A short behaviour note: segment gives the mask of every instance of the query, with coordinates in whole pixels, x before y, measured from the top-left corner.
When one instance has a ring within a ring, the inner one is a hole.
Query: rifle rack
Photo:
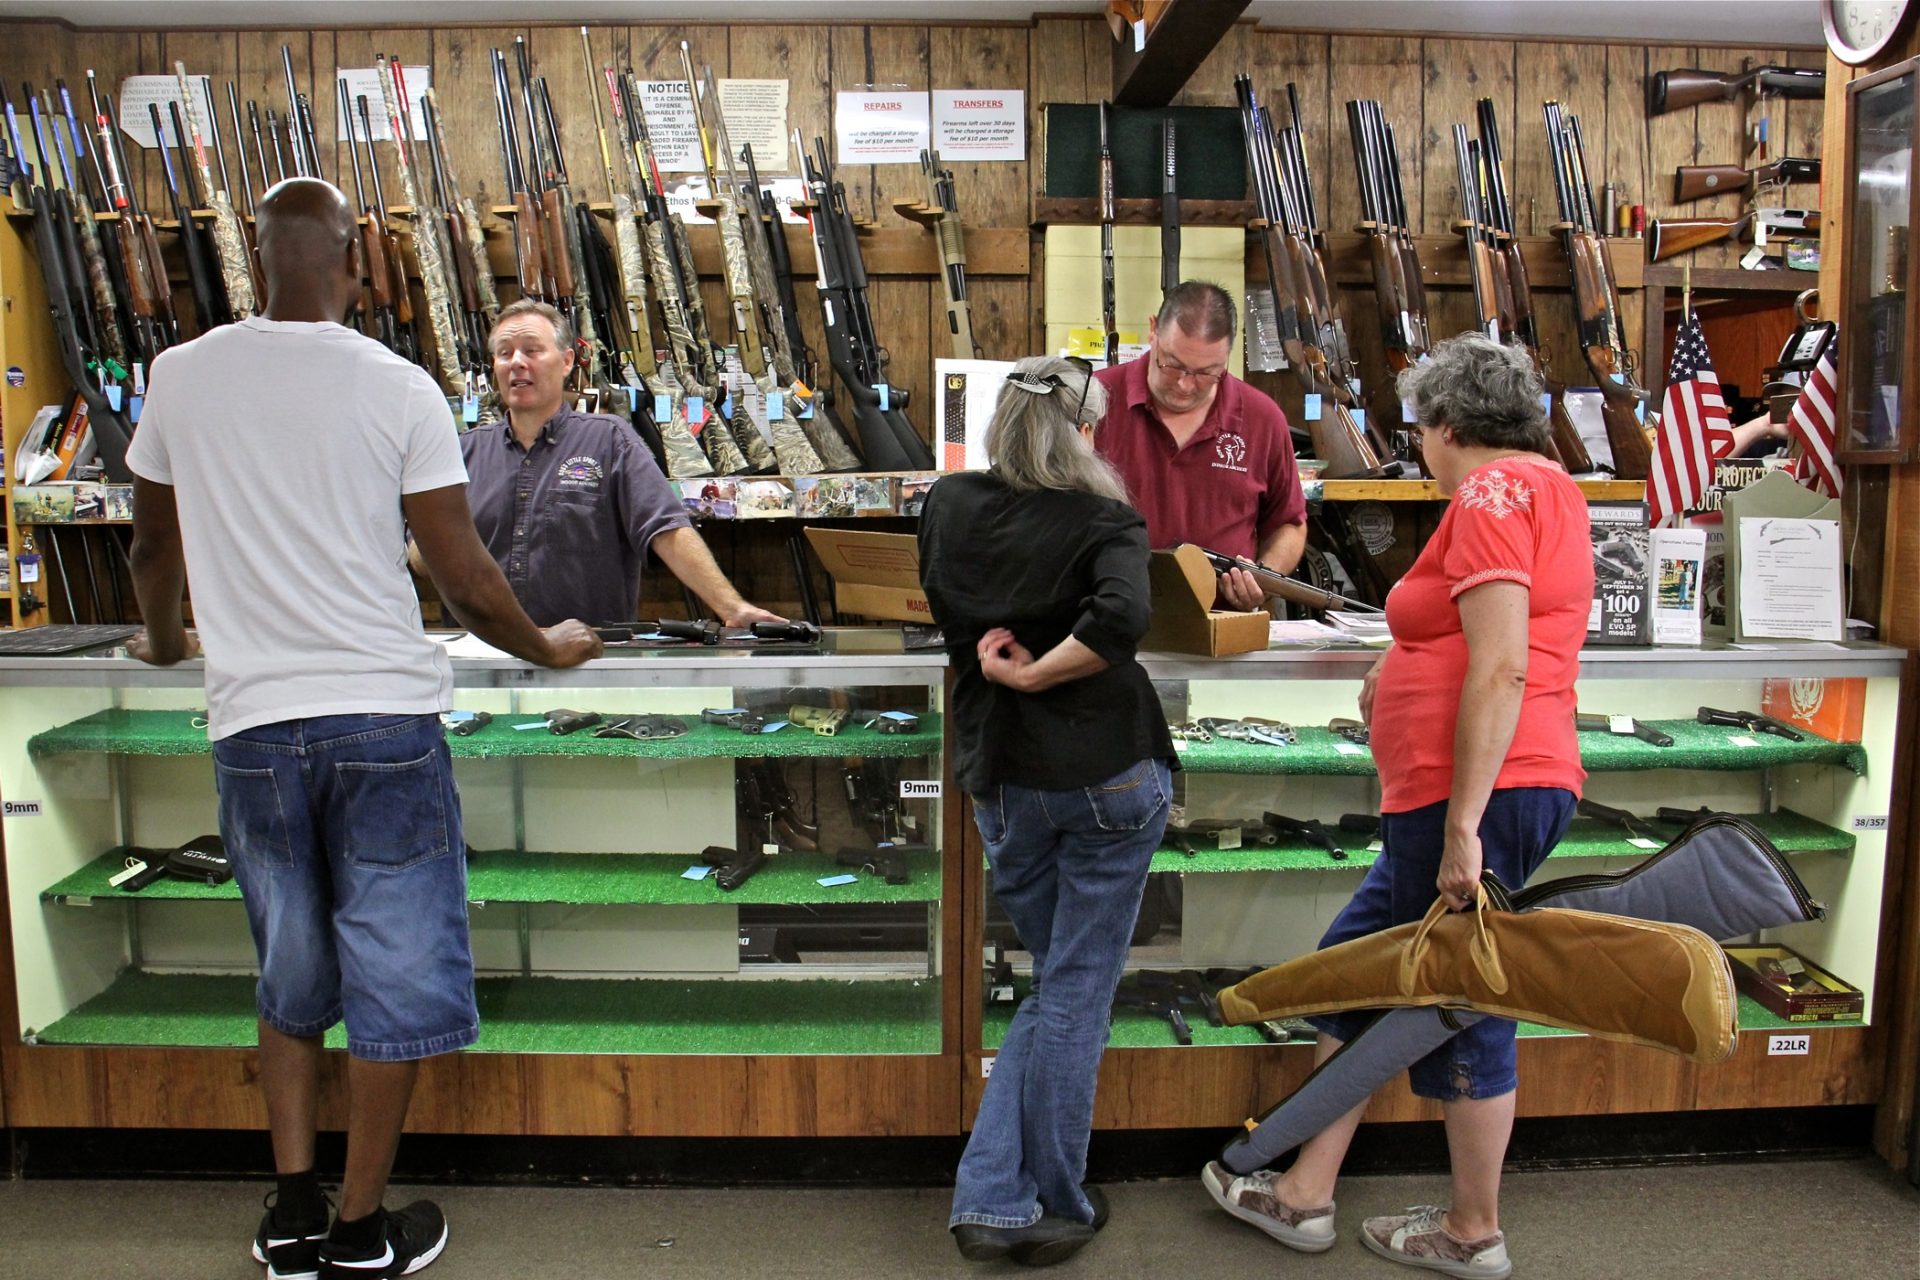
[[[1256,224],[1257,213],[1253,202],[1244,200],[1203,200],[1182,198],[1178,203],[1181,226],[1247,226]],[[1095,197],[1035,197],[1033,228],[1043,229],[1052,224],[1075,225],[1099,225],[1099,202]],[[1160,224],[1162,204],[1159,198],[1124,197],[1115,199],[1114,223],[1130,225],[1156,225]]]

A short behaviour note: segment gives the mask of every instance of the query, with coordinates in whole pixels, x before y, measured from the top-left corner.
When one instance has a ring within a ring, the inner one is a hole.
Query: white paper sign
[[[930,135],[930,101],[928,92],[840,92],[836,96],[835,124],[837,164],[918,164],[921,151],[928,148]]]
[[[1018,161],[1026,159],[1026,118],[1023,89],[992,90],[938,90],[933,93],[934,142],[944,161]]]
[[[119,96],[118,121],[124,133],[145,149],[154,149],[161,144],[155,133],[149,106],[158,106],[165,140],[168,146],[176,145],[169,109],[169,103],[182,103],[183,117],[185,109],[177,75],[132,75],[122,82]],[[200,125],[203,135],[213,118],[213,106],[205,78],[189,75],[197,97]],[[190,134],[194,126],[189,120],[187,126]]]
[[[702,174],[689,176],[670,183],[665,193],[670,212],[681,216],[687,224],[712,224],[713,219],[700,212],[696,206],[697,202],[708,199],[710,194],[706,177]]]
[[[936,421],[939,425],[936,462],[942,470],[984,470],[989,466],[984,440],[1007,375],[1014,368],[1013,361],[936,359]]]
[[[705,167],[699,144],[692,105],[686,81],[640,81],[643,111],[655,160],[662,173],[704,173]]]
[[[1703,594],[1706,530],[1698,528],[1659,529],[1651,530],[1653,562],[1652,580],[1653,588],[1652,639],[1655,644],[1698,645],[1702,640]]]
[[[374,141],[391,141],[393,137],[381,82],[382,75],[392,75],[377,68],[340,68],[336,79],[345,82],[349,101],[353,108],[353,126],[356,138],[365,137],[357,100],[363,95],[367,102],[367,122]],[[403,75],[409,101],[411,139],[418,141],[426,141],[424,101],[430,82],[430,68],[426,66],[403,66]],[[337,139],[344,142],[348,136],[342,121],[337,128]],[[524,142],[524,120],[517,120],[516,125]]]
[[[1745,517],[1739,523],[1740,574],[1738,596],[1742,634],[1747,636],[1836,641],[1844,638],[1842,598],[1844,580],[1838,521],[1771,517]]]
[[[807,217],[792,208],[795,203],[804,204],[810,197],[805,178],[777,178],[762,181],[761,187],[772,194],[783,223],[803,225],[810,225]]]
[[[786,172],[791,166],[787,121],[789,85],[788,80],[726,79],[718,81],[718,90],[729,141],[735,152],[735,163],[740,164],[741,149],[751,146],[757,171],[762,174]],[[740,177],[746,178],[743,166]]]

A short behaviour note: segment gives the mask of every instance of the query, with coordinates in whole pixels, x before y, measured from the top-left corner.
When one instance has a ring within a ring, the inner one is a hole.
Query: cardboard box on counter
[[[1152,622],[1139,648],[1218,657],[1267,649],[1271,617],[1265,610],[1248,613],[1215,610],[1217,578],[1201,549],[1191,544],[1152,553],[1149,569]]]
[[[875,619],[930,623],[932,619],[929,603],[920,583],[917,538],[912,534],[868,532],[835,528],[811,527],[804,532],[835,584],[835,604],[840,611]]]
[[[1762,683],[1762,713],[1776,720],[1838,742],[1857,743],[1862,739],[1866,682],[1864,677],[1768,677]]]

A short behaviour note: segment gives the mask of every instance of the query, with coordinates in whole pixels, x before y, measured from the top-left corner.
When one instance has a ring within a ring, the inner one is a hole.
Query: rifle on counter
[[[1636,410],[1649,395],[1638,383],[1632,350],[1623,333],[1620,307],[1608,241],[1602,237],[1595,214],[1578,118],[1566,115],[1557,101],[1548,100],[1543,107],[1561,222],[1562,244],[1568,260],[1582,351],[1602,394],[1602,413],[1614,458],[1614,474],[1621,479],[1646,479],[1650,469],[1652,451]]]
[[[200,191],[207,196],[207,206],[214,212],[211,236],[229,313],[235,321],[251,315],[258,309],[252,286],[253,281],[245,240],[239,219],[224,188],[216,188],[208,162],[198,107],[183,62],[175,61],[175,72],[181,94],[186,122],[190,127]],[[184,166],[184,135],[181,140]]]
[[[376,54],[376,63],[404,197],[413,214],[413,243],[426,305],[427,338],[437,361],[441,384],[449,390],[466,388],[470,367],[463,361],[458,338],[462,325],[455,301],[458,285],[451,275],[448,247],[442,243],[443,227],[435,216],[427,183],[417,172],[412,144],[411,104],[399,59]],[[389,243],[390,259],[397,277],[396,295],[407,287],[404,259],[399,255],[397,238]],[[370,156],[373,135],[368,129]]]
[[[1337,610],[1378,614],[1379,608],[1312,585],[1250,560],[1203,548],[1202,552],[1217,575],[1237,569],[1251,574],[1264,593],[1316,611]]]
[[[1294,194],[1283,176],[1270,120],[1257,99],[1249,76],[1235,77],[1243,130],[1261,224],[1256,229],[1275,302],[1276,323],[1287,362],[1304,393],[1323,398],[1320,416],[1308,420],[1314,455],[1326,461],[1328,478],[1376,478],[1388,475],[1374,442],[1352,417],[1353,387],[1335,376],[1333,361],[1323,344],[1332,338],[1332,324],[1322,327],[1315,288],[1317,254],[1296,217]]]
[[[847,393],[860,443],[864,468],[871,471],[924,470],[935,466],[931,451],[904,413],[907,391],[890,383],[886,378],[887,354],[877,340],[867,297],[867,278],[844,185],[835,179],[824,138],[815,137],[815,156],[800,154],[813,206],[809,214],[816,251],[818,279],[830,360]]]
[[[1170,116],[1162,121],[1161,260],[1161,285],[1163,296],[1181,282],[1181,230],[1177,180],[1178,159],[1175,122]]]
[[[957,359],[975,359],[980,353],[973,336],[967,290],[966,261],[963,230],[957,204],[953,172],[942,167],[937,151],[921,150],[921,167],[928,184],[928,208],[935,216],[934,228],[942,262],[942,277],[952,354]],[[1175,226],[1176,262],[1177,266],[1177,220]]]
[[[1821,159],[1783,157],[1749,170],[1737,165],[1678,166],[1675,171],[1674,199],[1677,204],[1714,196],[1740,192],[1751,198],[1766,188],[1776,186],[1784,187],[1793,180],[1819,181],[1821,176]]]
[[[4,85],[0,83],[0,101],[4,101],[9,133],[21,172],[15,188],[26,193],[26,208],[31,209],[35,252],[39,261],[61,364],[84,406],[95,451],[110,481],[123,482],[131,478],[124,459],[134,428],[117,405],[123,402],[116,376],[102,362],[101,322],[93,307],[76,217],[83,216],[74,208],[71,186],[62,187],[48,158],[50,151],[43,128],[40,103],[29,84],[22,86],[29,105],[36,162],[31,174],[27,170],[16,117]],[[107,394],[108,385],[115,386],[116,395]]]
[[[1119,342],[1117,324],[1114,236],[1115,204],[1115,173],[1109,135],[1111,104],[1103,100],[1099,107],[1098,213],[1100,224],[1100,248],[1102,279],[1101,302],[1104,364],[1110,368],[1118,363]]]
[[[1662,261],[1713,243],[1731,239],[1741,239],[1752,229],[1758,241],[1763,241],[1760,229],[1818,233],[1822,224],[1820,210],[1767,207],[1753,209],[1734,219],[1654,219],[1649,221],[1646,232],[1647,252],[1649,261]]]
[[[1647,81],[1648,115],[1653,116],[1710,102],[1774,96],[1790,99],[1817,99],[1825,97],[1826,77],[1824,69],[1767,64],[1741,73],[1722,73],[1699,69],[1675,69],[1656,73]]]
[[[1493,98],[1483,98],[1478,101],[1478,166],[1474,171],[1475,180],[1484,182],[1483,212],[1489,217],[1497,237],[1492,263],[1497,294],[1512,309],[1504,340],[1517,343],[1528,352],[1549,399],[1548,416],[1553,452],[1571,474],[1591,473],[1595,466],[1565,403],[1565,384],[1552,376],[1548,353],[1541,342],[1527,268],[1517,235],[1517,227],[1507,184]]]

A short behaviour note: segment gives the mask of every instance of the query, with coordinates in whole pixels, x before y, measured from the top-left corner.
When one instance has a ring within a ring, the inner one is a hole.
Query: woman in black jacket
[[[986,441],[991,470],[946,476],[928,494],[919,533],[923,583],[957,671],[952,702],[959,783],[967,790],[992,869],[992,888],[1033,958],[1033,991],[1014,1015],[960,1166],[950,1225],[966,1258],[1044,1264],[1070,1257],[1106,1218],[1082,1184],[1098,1066],[1107,1041],[1109,1008],[1125,962],[1150,862],[1167,822],[1173,747],[1150,682],[1133,654],[1148,625],[1147,532],[1118,478],[1092,448],[1093,425],[1104,418],[1106,394],[1083,364],[1045,357],[1021,360],[1003,388]]]

